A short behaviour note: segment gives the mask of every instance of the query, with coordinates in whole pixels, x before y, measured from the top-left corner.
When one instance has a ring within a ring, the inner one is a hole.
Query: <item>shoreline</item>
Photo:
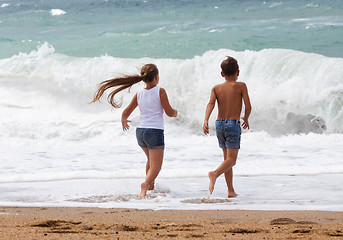
[[[0,207],[0,239],[157,239],[183,239],[187,238],[218,239],[297,239],[301,238],[308,239],[334,239],[343,238],[343,212],[327,211],[275,211],[253,210],[162,210],[111,208],[65,207]]]

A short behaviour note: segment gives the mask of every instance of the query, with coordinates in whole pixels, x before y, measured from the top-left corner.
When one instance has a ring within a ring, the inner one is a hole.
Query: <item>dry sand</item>
[[[151,210],[84,208],[44,208],[6,207],[0,207],[0,240],[21,239],[29,240],[34,239],[155,239],[275,239],[343,239],[343,212],[305,211],[266,211],[216,210],[163,210],[155,211]]]

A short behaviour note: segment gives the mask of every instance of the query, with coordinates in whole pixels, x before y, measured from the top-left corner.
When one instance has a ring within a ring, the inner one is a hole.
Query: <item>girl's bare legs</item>
[[[141,197],[145,197],[146,195],[146,193],[150,185],[154,182],[160,171],[162,166],[163,161],[164,149],[151,149],[147,152],[149,152],[149,158],[150,166],[146,176],[145,183],[144,181],[141,185],[141,194],[138,196]]]
[[[147,148],[143,148],[142,146],[142,149],[146,155],[147,159],[146,168],[146,175],[147,175],[150,168],[150,164],[149,153],[149,149]],[[154,190],[154,182],[153,182],[149,185],[148,190]]]
[[[239,149],[233,149],[223,148],[224,160],[215,171],[212,171],[208,173],[210,181],[209,190],[210,194],[212,194],[216,180],[221,174],[225,173],[225,176],[228,187],[229,193],[228,197],[233,197],[237,195],[234,190],[233,188],[232,179],[233,175],[232,168],[236,163],[237,158]]]

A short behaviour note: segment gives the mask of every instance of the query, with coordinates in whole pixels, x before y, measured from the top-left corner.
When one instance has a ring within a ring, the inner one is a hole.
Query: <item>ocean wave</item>
[[[65,131],[66,126],[71,127],[78,132],[85,126],[111,117],[115,123],[120,121],[121,110],[112,111],[110,107],[106,102],[106,95],[100,104],[87,104],[91,101],[98,82],[124,74],[138,74],[141,66],[146,63],[155,63],[160,71],[160,86],[166,89],[172,105],[179,110],[179,118],[172,123],[197,129],[202,124],[205,107],[209,98],[210,90],[214,85],[223,82],[220,72],[220,63],[228,55],[235,57],[239,61],[241,73],[239,80],[247,83],[253,108],[251,119],[251,126],[255,131],[277,129],[280,124],[285,123],[290,112],[297,115],[304,115],[311,114],[322,119],[326,123],[327,133],[343,133],[343,59],[326,57],[321,55],[283,49],[267,49],[260,51],[247,51],[239,52],[227,49],[209,51],[202,55],[189,59],[118,58],[108,55],[92,58],[78,58],[56,53],[54,48],[46,42],[36,50],[28,54],[22,53],[6,59],[0,59],[0,92],[3,97],[0,103],[0,111],[3,116],[12,116],[2,118],[2,126],[11,126],[19,131],[26,124],[36,127],[31,131],[36,131],[39,126],[46,126],[46,133],[39,136],[52,136],[47,129],[52,126],[59,131]],[[134,94],[145,85],[141,83],[132,88],[131,92],[124,94],[124,106],[128,104]],[[10,127],[1,127],[2,136],[10,136]],[[28,116],[25,122],[22,118],[23,114]],[[67,134],[54,134],[56,138]]]
[[[0,42],[11,42],[15,41],[15,40],[8,38],[0,38]],[[1,24],[1,20],[0,22]]]

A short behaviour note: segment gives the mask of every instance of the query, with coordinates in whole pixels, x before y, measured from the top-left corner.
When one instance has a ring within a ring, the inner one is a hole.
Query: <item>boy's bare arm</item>
[[[244,85],[243,83],[242,96],[244,102],[245,108],[245,113],[242,119],[244,121],[242,125],[244,129],[248,128],[248,129],[250,128],[249,124],[248,119],[250,115],[252,107],[251,106],[250,99],[248,93],[247,87],[245,83]]]
[[[207,105],[205,114],[205,118],[203,126],[203,131],[206,135],[209,134],[209,130],[208,121],[213,110],[215,106],[216,98],[216,94],[214,88],[214,86],[211,91],[210,99],[208,104]]]

